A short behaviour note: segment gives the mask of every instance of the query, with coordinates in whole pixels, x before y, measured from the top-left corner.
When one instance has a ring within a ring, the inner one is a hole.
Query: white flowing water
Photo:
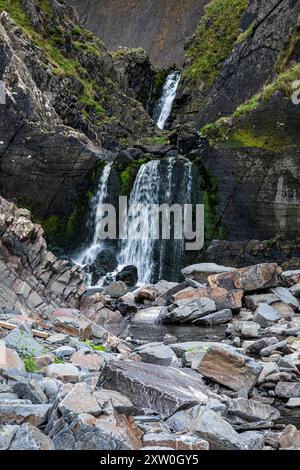
[[[99,183],[97,191],[93,198],[91,202],[91,217],[90,224],[93,235],[90,245],[74,257],[74,262],[79,265],[84,266],[91,264],[94,262],[99,252],[104,248],[104,244],[102,240],[98,238],[98,234],[100,233],[104,216],[103,211],[101,206],[105,202],[108,195],[108,182],[112,167],[112,163],[108,163],[104,168]]]
[[[123,241],[121,248],[119,259],[121,265],[133,265],[138,268],[139,283],[150,283],[154,269],[154,259],[153,254],[156,240],[151,237],[155,232],[155,222],[151,216],[152,210],[151,206],[154,204],[159,204],[159,192],[160,186],[159,163],[158,159],[142,165],[137,176],[130,196],[128,214],[128,234],[127,239]],[[130,212],[131,208],[138,208],[139,206],[144,217],[140,217],[140,213],[134,210]]]
[[[173,104],[175,99],[180,80],[180,71],[173,71],[167,78],[163,90],[162,95],[158,102],[156,107],[157,111],[157,125],[160,129],[164,129],[167,121],[170,116],[172,109]]]
[[[169,204],[173,203],[172,202],[171,200],[172,196],[172,184],[173,168],[175,160],[176,159],[172,157],[168,159],[167,166],[167,172],[165,188],[165,198],[164,203]],[[160,254],[160,259],[159,276],[160,280],[162,277],[163,267],[163,263],[166,250],[166,241],[163,240],[161,245]]]

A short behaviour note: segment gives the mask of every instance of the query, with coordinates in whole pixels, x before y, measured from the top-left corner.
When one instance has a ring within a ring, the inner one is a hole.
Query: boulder
[[[193,265],[184,268],[181,272],[184,278],[188,278],[193,279],[200,282],[207,282],[207,278],[211,275],[235,271],[235,268],[226,267],[224,266],[218,265],[214,263],[202,263]]]
[[[12,349],[16,350],[19,354],[23,354],[31,357],[34,356],[39,356],[44,354],[45,348],[38,342],[33,338],[33,336],[22,329],[17,328],[13,330],[5,336],[4,340],[7,346]]]
[[[86,369],[90,371],[100,371],[104,361],[103,357],[96,353],[92,353],[87,349],[81,349],[73,354],[70,360],[71,363],[76,366],[82,369]]]
[[[289,424],[281,435],[279,441],[279,446],[281,449],[296,450],[300,450],[300,431],[293,425]]]
[[[159,307],[156,306],[147,308],[143,309],[140,309],[134,316],[132,322],[138,324],[145,324],[149,323],[150,324],[154,324],[158,319],[160,315],[162,308],[163,307],[157,306]]]
[[[44,434],[36,427],[28,423],[25,423],[19,426],[15,425],[6,425],[0,432],[0,450],[54,450],[54,446],[50,438]]]
[[[239,269],[235,271],[213,275],[208,277],[208,282],[211,287],[218,287],[225,288],[229,290],[242,289],[246,292],[251,292],[278,286],[279,280],[279,276],[283,270],[276,264],[274,263],[265,263]]]
[[[128,287],[134,287],[136,284],[138,280],[138,272],[136,267],[132,265],[124,267],[117,275],[116,278],[117,281],[121,281],[125,283]]]
[[[286,271],[282,272],[281,277],[284,283],[287,287],[291,287],[299,283],[300,283],[300,270],[289,270],[291,271]]]
[[[253,399],[249,400],[245,398],[238,398],[236,399],[230,399],[228,409],[228,414],[230,421],[234,417],[233,423],[237,423],[238,419],[245,420],[249,422],[265,421],[272,420],[276,420],[280,417],[280,413],[276,409],[269,405],[261,403]]]
[[[179,284],[174,282],[170,282],[165,280],[161,280],[155,284],[154,287],[154,288],[158,294],[160,296],[164,294],[172,289],[177,287]]]
[[[115,392],[110,393],[107,389],[103,395],[102,390],[96,390],[84,383],[80,383],[73,386],[68,385],[61,391],[52,410],[45,433],[52,439],[56,450],[133,450],[141,448],[140,433],[132,418],[118,412],[118,406],[125,411],[130,409],[130,401],[122,402],[120,395]]]
[[[274,303],[279,301],[279,297],[275,294],[265,293],[261,293],[263,294],[257,294],[249,295],[245,296],[245,304],[247,308],[254,312],[261,302],[262,303],[270,305]]]
[[[28,399],[34,404],[44,404],[48,402],[47,396],[44,393],[42,389],[39,384],[34,380],[29,380],[27,381],[20,381],[16,382],[13,386],[13,391],[17,394],[19,398],[24,399]]]
[[[142,303],[145,301],[153,301],[155,300],[157,296],[157,292],[154,287],[150,286],[145,286],[147,287],[141,287],[135,291],[134,296],[136,302],[138,303]]]
[[[104,289],[104,294],[109,296],[113,298],[113,299],[117,299],[121,297],[126,294],[127,290],[127,285],[122,281],[117,281],[113,282],[108,286]]]
[[[253,321],[235,321],[229,325],[226,331],[228,333],[232,335],[233,336],[237,336],[243,338],[258,338],[260,329],[261,328],[259,324]]]
[[[279,297],[280,300],[284,303],[285,303],[291,307],[295,310],[299,309],[299,305],[300,305],[298,301],[287,288],[282,287],[278,287],[273,289],[272,288],[272,292]]]
[[[300,398],[300,382],[287,382],[281,381],[276,385],[275,392],[276,396],[280,397],[281,398]]]
[[[84,319],[72,316],[58,316],[54,319],[53,326],[54,330],[60,333],[63,333],[68,335],[77,337],[83,340],[91,338],[92,334],[91,324]]]
[[[197,323],[198,319],[216,310],[216,306],[215,302],[209,299],[205,298],[200,298],[192,300],[188,299],[183,300],[179,300],[170,308],[163,308],[158,319],[158,322],[167,323]]]
[[[289,289],[291,293],[294,297],[299,298],[300,296],[300,282],[296,284],[289,288]]]
[[[240,436],[227,421],[220,416],[215,412],[211,410],[207,410],[202,414],[197,422],[196,431],[198,435],[209,442],[210,446],[210,450],[246,450],[246,447],[242,440]]]
[[[17,369],[25,371],[25,366],[23,361],[20,357],[17,351],[15,351],[7,347],[4,342],[0,341],[0,371],[1,369],[8,370],[13,369]]]
[[[248,394],[255,384],[262,369],[262,365],[253,359],[240,353],[233,347],[220,343],[216,343],[206,346],[204,345],[194,364],[194,368],[204,376],[235,391],[245,390]]]
[[[68,358],[74,354],[76,350],[73,347],[69,346],[61,346],[53,351],[53,352],[57,358],[58,357],[64,359],[64,358]]]
[[[214,312],[203,317],[197,320],[195,323],[200,326],[210,326],[210,327],[223,324],[229,323],[232,319],[232,313],[230,309],[226,309],[220,311]]]
[[[51,405],[45,404],[33,404],[28,400],[2,400],[0,403],[0,424],[18,424],[29,423],[35,426],[39,426],[47,420]]]
[[[135,349],[134,352],[138,354],[142,359],[143,362],[161,365],[162,366],[167,366],[178,367],[178,361],[176,356],[172,349],[168,346],[161,343],[149,343]]]
[[[74,383],[79,381],[79,371],[77,367],[76,367],[72,364],[64,363],[66,364],[52,364],[47,367],[46,375],[50,378],[59,380],[64,383],[68,383],[69,382]]]
[[[146,446],[156,446],[167,447],[173,449],[177,451],[186,450],[192,451],[193,450],[209,450],[209,443],[206,441],[194,435],[184,434],[180,435],[163,433],[156,434],[145,434],[143,437],[143,444]]]
[[[265,303],[260,303],[257,308],[255,312],[255,320],[262,328],[266,328],[273,325],[273,324],[277,322],[281,319],[281,315],[278,312],[278,311],[273,308],[269,305]]]
[[[180,291],[173,296],[175,302],[180,300],[189,299],[191,300],[201,298],[207,298],[214,301],[216,305],[217,310],[229,309],[234,310],[240,310],[242,307],[243,290],[234,290],[228,291],[227,289],[219,288],[209,288],[203,287],[201,288],[188,288]]]
[[[116,390],[128,397],[137,408],[142,409],[146,406],[152,411],[159,412],[162,416],[167,417],[183,407],[187,407],[192,406],[198,403],[205,403],[207,400],[207,390],[202,381],[201,376],[195,372],[187,369],[179,369],[140,362],[126,361],[112,361],[106,363],[101,373],[99,380],[98,385],[111,390]]]

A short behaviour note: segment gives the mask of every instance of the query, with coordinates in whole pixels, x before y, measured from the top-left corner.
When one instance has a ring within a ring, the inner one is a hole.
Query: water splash
[[[180,80],[180,71],[174,71],[170,74],[169,74],[164,85],[162,95],[158,102],[156,106],[156,110],[154,114],[157,116],[157,125],[160,129],[164,129],[167,121],[170,116],[172,109],[173,104],[175,99]]]

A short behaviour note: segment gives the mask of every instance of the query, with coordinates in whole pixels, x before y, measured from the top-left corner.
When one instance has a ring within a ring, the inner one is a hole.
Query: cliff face
[[[69,4],[76,7],[82,24],[103,39],[109,48],[113,50],[121,46],[144,48],[150,56],[151,62],[157,67],[169,67],[175,64],[180,68],[184,63],[184,44],[186,39],[193,34],[198,24],[208,0],[109,0],[68,0]]]

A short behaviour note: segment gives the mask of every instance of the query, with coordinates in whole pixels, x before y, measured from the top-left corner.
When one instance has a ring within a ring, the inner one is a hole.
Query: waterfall
[[[156,106],[156,110],[155,114],[157,117],[157,126],[163,130],[167,121],[170,116],[172,109],[173,103],[175,99],[180,80],[180,71],[173,71],[167,78],[163,90],[162,95],[158,102]]]
[[[153,254],[156,241],[151,238],[151,234],[155,231],[154,222],[151,216],[151,205],[159,203],[160,175],[159,177],[159,161],[155,160],[142,165],[137,176],[130,196],[128,216],[128,237],[122,244],[119,258],[121,265],[133,265],[137,267],[139,276],[139,281],[143,283],[147,283],[151,282],[154,269],[154,259]],[[137,204],[142,206],[143,210],[143,219],[142,224],[138,214],[130,214],[130,208]],[[136,236],[137,231],[140,235],[138,240]]]
[[[168,204],[172,204],[172,185],[173,167],[175,159],[175,158],[172,157],[168,159],[167,166],[167,172],[165,188],[165,198],[164,202]],[[163,264],[166,250],[166,246],[167,244],[166,240],[162,240],[161,242],[160,255],[159,276],[160,280],[162,278],[163,268]]]
[[[88,223],[91,228],[92,234],[93,234],[91,242],[88,247],[74,257],[74,262],[82,266],[92,264],[95,260],[99,252],[104,248],[104,244],[103,240],[99,240],[98,236],[101,226],[103,219],[103,212],[100,206],[106,201],[108,194],[108,182],[112,167],[112,163],[108,163],[104,168],[100,179],[96,193],[92,199],[91,204],[91,212],[90,219]]]

